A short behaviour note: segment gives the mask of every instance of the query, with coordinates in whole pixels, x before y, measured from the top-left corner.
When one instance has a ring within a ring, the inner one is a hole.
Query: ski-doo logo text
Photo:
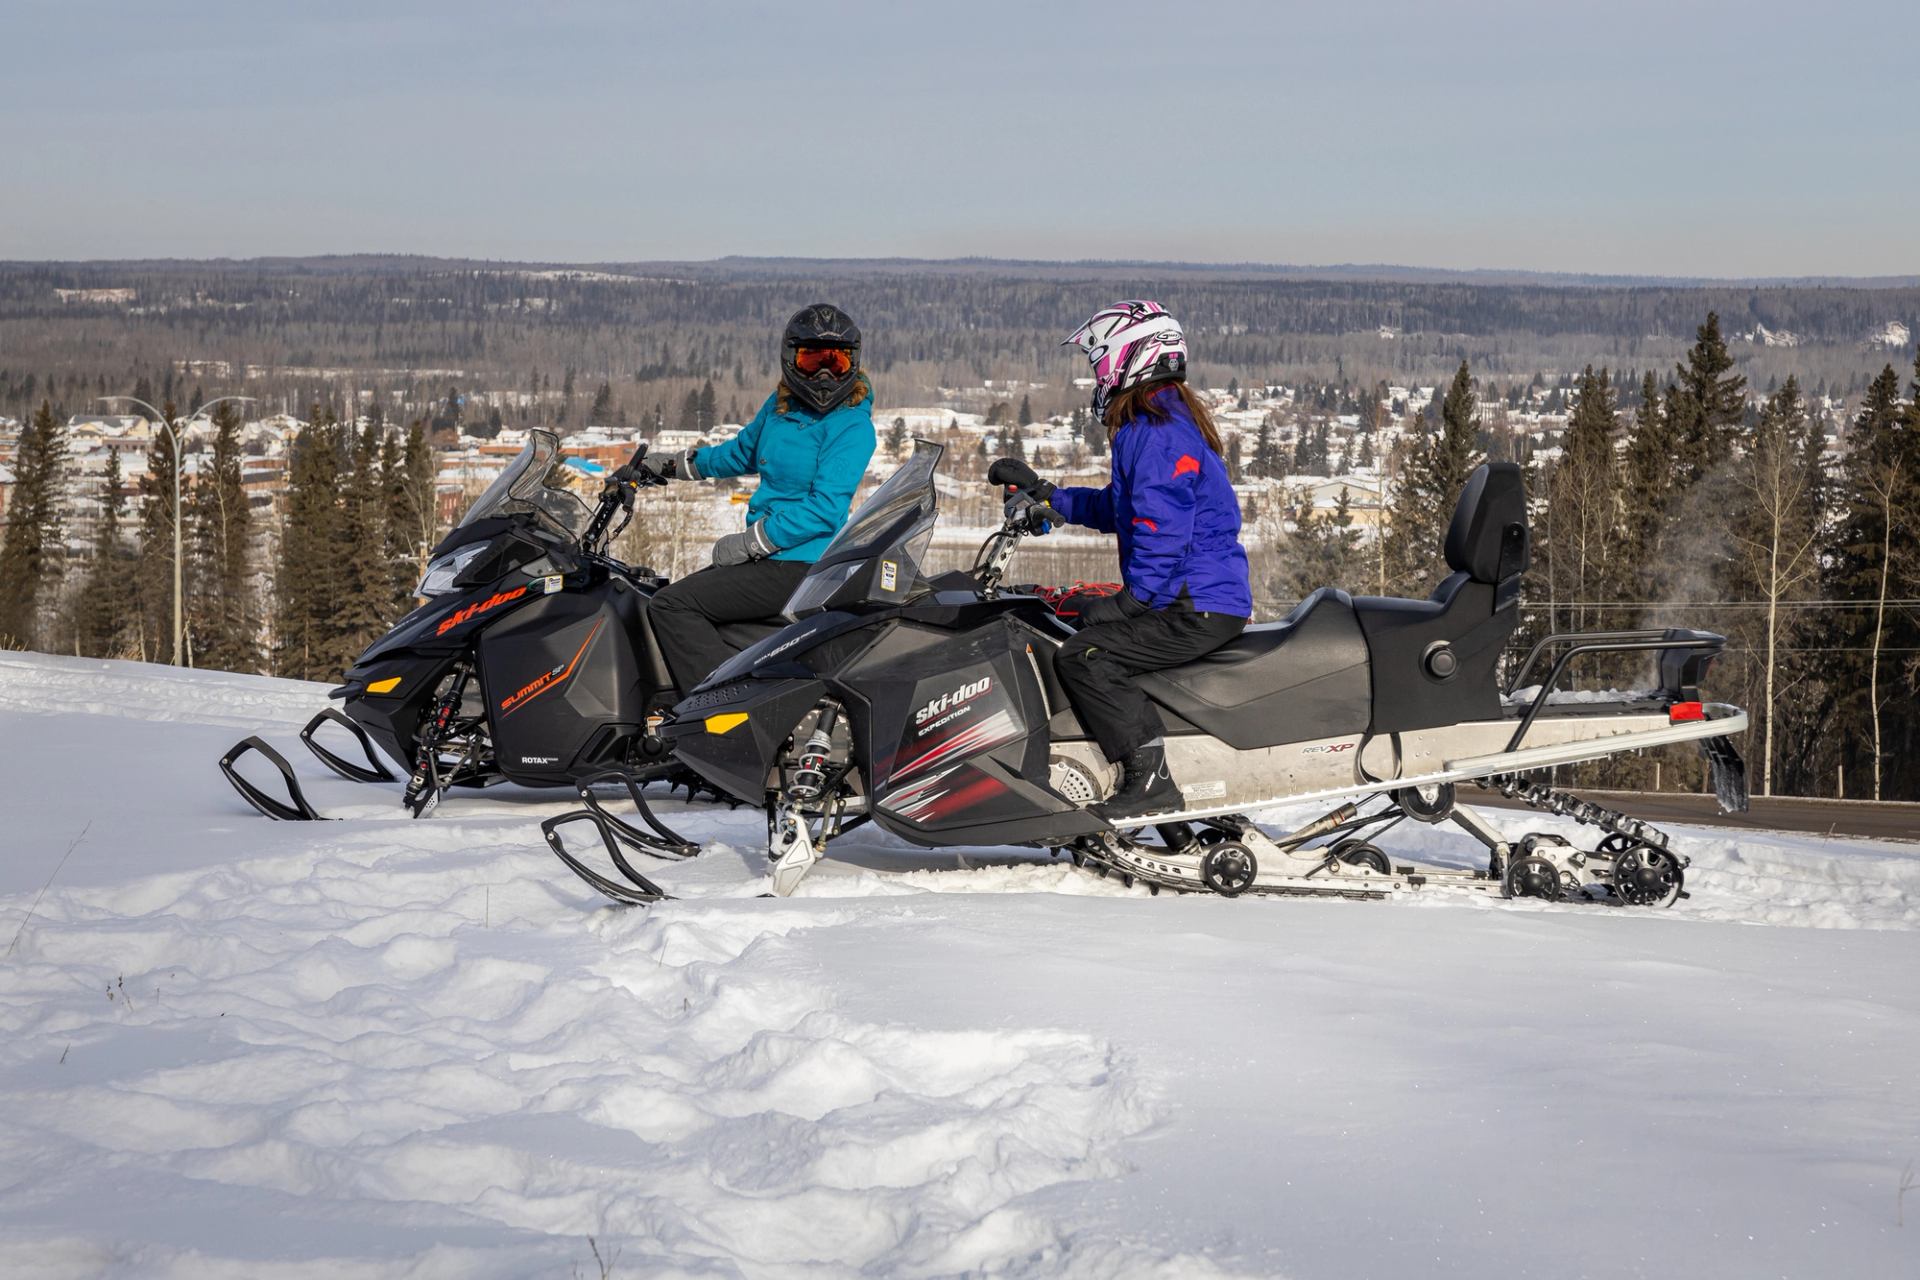
[[[957,708],[992,688],[992,680],[989,676],[961,686],[932,700],[915,714],[915,724],[919,726],[949,710]]]
[[[487,599],[456,611],[440,622],[435,635],[441,635],[472,618],[525,595],[528,588],[522,586],[506,592],[497,593]]]

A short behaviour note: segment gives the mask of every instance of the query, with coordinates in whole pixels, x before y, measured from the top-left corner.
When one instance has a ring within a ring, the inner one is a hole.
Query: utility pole
[[[130,396],[97,397],[100,402],[126,402],[140,407],[166,432],[174,455],[173,494],[173,613],[172,664],[183,665],[184,656],[183,593],[183,550],[181,492],[181,478],[184,462],[180,439],[165,414],[146,402]],[[202,403],[195,416],[203,414],[214,405],[227,401],[254,402],[252,397],[233,395]]]

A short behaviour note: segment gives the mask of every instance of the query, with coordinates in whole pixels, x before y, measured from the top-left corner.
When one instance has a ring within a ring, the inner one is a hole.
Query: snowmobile
[[[482,788],[506,781],[534,787],[572,786],[584,792],[607,781],[632,787],[671,768],[665,746],[651,729],[678,696],[649,622],[647,604],[667,579],[611,558],[606,548],[633,517],[639,484],[606,484],[604,467],[563,456],[554,433],[534,429],[527,444],[432,552],[417,593],[424,601],[363,653],[328,696],[342,703],[318,712],[301,731],[301,741],[332,771],[353,781],[379,783],[406,779],[401,801],[415,818],[428,815],[450,787]],[[283,755],[256,735],[237,744],[219,761],[222,772],[246,801],[269,819],[319,819]],[[279,770],[285,797],[270,794],[235,767],[251,751]],[[654,821],[640,837],[656,852],[686,855],[692,846]],[[721,633],[742,649],[785,623],[730,624]],[[573,489],[597,482],[601,492],[592,507]],[[636,466],[648,448],[642,441],[631,459]]]
[[[1450,574],[1427,600],[1356,596],[1331,587],[1315,591],[1280,621],[1249,626],[1237,640],[1193,663],[1139,677],[1164,719],[1169,770],[1182,791],[1182,807],[1116,830],[1091,809],[1120,779],[1076,717],[1051,666],[1072,627],[1035,594],[1002,586],[1020,540],[1043,533],[1058,514],[1016,493],[968,571],[922,575],[936,517],[939,446],[921,441],[914,456],[872,494],[798,587],[787,608],[796,625],[741,652],[680,703],[660,732],[677,759],[727,794],[767,808],[772,892],[789,895],[834,839],[867,821],[921,847],[1031,845],[1154,890],[1378,897],[1444,885],[1499,896],[1665,906],[1682,895],[1687,859],[1648,824],[1555,790],[1541,778],[1552,767],[1691,740],[1704,748],[1724,807],[1746,807],[1744,767],[1728,738],[1748,725],[1740,708],[1703,701],[1698,686],[1725,640],[1708,632],[1668,629],[1547,635],[1503,687],[1497,669],[1517,622],[1520,581],[1530,559],[1526,501],[1516,466],[1482,465],[1461,494],[1443,549]],[[547,823],[548,845],[601,891],[624,902],[649,902],[662,894],[617,854],[625,834],[585,810]],[[1412,865],[1376,844],[1389,826],[1405,820],[1456,824],[1488,848],[1485,870]],[[1546,832],[1510,839],[1456,796],[1471,783],[1599,828],[1605,838],[1588,850]],[[1556,690],[1576,661],[1624,651],[1654,655],[1660,687],[1628,695]],[[592,872],[566,852],[555,827],[590,817],[629,884]],[[1285,835],[1268,834],[1252,818],[1306,801],[1332,807]],[[1531,691],[1520,687],[1544,664],[1547,673]]]

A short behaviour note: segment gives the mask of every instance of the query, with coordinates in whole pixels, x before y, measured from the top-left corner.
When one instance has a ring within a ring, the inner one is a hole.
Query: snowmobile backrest
[[[1500,586],[1518,578],[1530,564],[1530,547],[1526,502],[1521,470],[1515,463],[1485,463],[1474,471],[1460,496],[1445,542],[1445,557],[1450,569],[1467,574],[1474,581]]]

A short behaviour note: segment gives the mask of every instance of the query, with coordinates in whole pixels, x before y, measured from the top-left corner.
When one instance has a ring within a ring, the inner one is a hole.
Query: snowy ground
[[[669,820],[712,846],[659,878],[690,899],[640,911],[606,907],[547,855],[535,822],[561,805],[538,792],[455,798],[424,823],[398,820],[389,792],[339,782],[290,749],[319,807],[357,821],[272,825],[246,810],[213,768],[222,749],[255,728],[290,746],[318,686],[0,653],[0,1276],[599,1276],[589,1236],[618,1275],[1909,1276],[1920,1275],[1920,1189],[1899,1203],[1903,1169],[1920,1170],[1920,847],[1681,829],[1694,896],[1666,913],[1434,900],[1391,904],[1149,897],[1002,849],[955,860],[871,837],[820,868],[793,901],[760,900],[759,816],[666,804]],[[1397,850],[1463,864],[1476,856],[1464,836],[1402,826]]]

